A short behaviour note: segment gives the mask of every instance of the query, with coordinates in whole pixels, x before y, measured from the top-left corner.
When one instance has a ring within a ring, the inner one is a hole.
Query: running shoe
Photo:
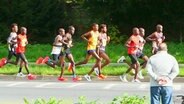
[[[25,75],[21,72],[19,73],[17,73],[17,77],[26,77],[26,75]]]
[[[133,69],[131,70],[134,75],[135,73],[135,69]]]
[[[68,71],[71,72],[72,72],[73,65],[70,63],[68,65]]]
[[[35,80],[36,78],[36,76],[31,74],[28,74],[28,79],[31,80]]]
[[[62,77],[58,77],[58,80],[61,81],[67,81],[69,79]]]
[[[95,66],[94,71],[97,76],[99,75],[99,71],[97,67],[96,68]]]
[[[40,57],[36,60],[36,64],[41,64],[43,60],[43,57]]]
[[[88,81],[92,81],[90,76],[88,74],[83,77]]]
[[[80,77],[74,77],[76,78],[72,78],[72,79],[74,82],[81,81],[83,79]]]
[[[124,82],[128,82],[127,77],[126,79],[126,75],[121,75],[120,78],[121,81]]]
[[[98,79],[105,79],[107,77],[105,76],[102,74],[101,73],[98,77]]]
[[[44,64],[50,59],[47,55],[42,61],[41,65],[42,64]]]
[[[140,70],[137,75],[140,79],[144,79],[143,75],[142,74],[142,70]]]
[[[138,79],[133,79],[132,82],[140,83],[142,82]]]
[[[117,61],[117,63],[123,63],[125,59],[124,55],[123,57],[122,55]]]
[[[0,61],[0,67],[4,67],[2,66],[6,65],[7,59],[6,58],[2,58]]]

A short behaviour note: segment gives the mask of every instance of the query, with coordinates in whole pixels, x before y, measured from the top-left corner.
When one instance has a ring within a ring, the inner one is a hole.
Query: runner
[[[26,36],[27,32],[27,29],[25,27],[21,27],[21,35],[20,33],[17,37],[17,46],[16,50],[18,59],[19,60],[21,61],[19,71],[17,75],[18,76],[24,76],[22,72],[22,68],[24,64],[26,69],[26,70],[28,74],[28,78],[29,80],[33,80],[36,79],[36,76],[33,75],[29,73],[28,64],[28,62],[24,53],[25,53],[26,46],[28,43],[27,38],[27,34]]]
[[[145,34],[145,32],[144,28],[139,28],[139,32],[140,38],[138,51],[136,52],[136,56],[144,61],[140,64],[144,70],[144,67],[145,69],[148,59],[148,57],[143,53],[143,49],[146,42],[144,38]],[[140,79],[144,79],[143,75],[142,74],[142,70],[139,70],[138,75],[138,76]]]
[[[80,81],[81,79],[81,78],[76,76],[75,69],[75,64],[72,53],[71,54],[70,49],[73,45],[72,44],[72,35],[74,34],[75,30],[76,29],[72,26],[69,26],[68,28],[68,32],[64,35],[66,36],[63,36],[62,43],[63,49],[61,50],[60,57],[60,63],[62,67],[61,70],[60,76],[58,78],[59,81],[66,81],[67,79],[68,78],[64,78],[63,75],[65,68],[65,57],[68,59],[71,64],[71,68],[73,75],[73,79],[71,80],[76,81]]]
[[[65,36],[65,30],[63,28],[59,28],[58,33],[59,31],[59,33],[55,38],[52,49],[51,56],[52,54],[52,59],[51,59],[47,56],[44,58],[39,58],[37,61],[38,64],[42,64],[40,63],[44,64],[45,63],[50,66],[54,68],[57,66],[55,65],[59,65],[59,61],[58,63],[60,54],[62,47],[62,37]]]
[[[165,35],[164,37],[162,30],[163,32],[163,26],[159,24],[156,26],[156,31],[147,37],[146,40],[151,41],[152,41],[152,54],[156,54],[156,53],[158,50],[159,43],[160,45],[165,39]]]
[[[143,54],[144,43],[145,45],[146,41],[144,40],[145,32],[144,28],[139,28],[139,37],[140,35],[139,39],[140,37],[139,42],[138,49],[136,53],[137,58],[139,58],[143,60],[145,62],[141,63],[143,69],[144,68],[145,68],[148,58],[147,56]],[[128,63],[129,67],[129,69],[125,72],[126,73],[121,76],[120,77],[121,81],[126,82],[128,82],[127,78],[126,80],[126,75],[131,71],[133,67],[130,65],[129,64],[124,58],[124,62]],[[137,74],[140,79],[144,79],[143,75],[142,74],[142,70],[139,70],[138,74]]]
[[[105,49],[107,43],[109,43],[110,39],[109,35],[108,37],[107,35],[106,31],[107,33],[107,26],[105,24],[101,24],[100,27],[100,34],[98,39],[100,43],[99,42],[100,47],[97,49],[100,57],[101,58],[105,60],[106,61],[102,64],[101,69],[105,66],[109,64],[110,62],[109,56],[106,54]],[[97,76],[99,73],[98,68],[95,68],[95,72]]]
[[[142,68],[144,69],[146,65],[148,58],[147,56],[143,54],[144,43],[145,45],[146,41],[144,40],[145,32],[144,28],[139,28],[139,35],[140,37],[139,42],[138,49],[136,53],[136,56],[144,61],[145,62],[141,63]],[[126,73],[121,76],[120,77],[121,81],[126,82],[128,82],[126,78],[126,74],[128,74],[131,70],[133,68],[124,58],[124,62],[128,63],[129,67],[130,65],[129,69],[125,72]],[[142,74],[142,70],[139,70],[138,74],[137,74],[140,79],[144,79],[143,75]]]
[[[99,35],[98,28],[99,28],[98,24],[94,23],[93,22],[92,29],[92,30],[82,35],[81,37],[88,42],[87,50],[87,54],[86,59],[74,65],[76,66],[84,64],[87,64],[90,58],[91,60],[91,57],[94,57],[96,59],[96,63],[95,64],[92,68],[89,73],[84,76],[87,80],[87,81],[91,81],[91,77],[90,76],[94,70],[94,68],[98,67],[99,72],[98,77],[100,79],[104,79],[105,77],[105,76],[101,74],[100,69],[101,71],[101,59],[96,52],[96,50],[98,43],[98,39]]]
[[[137,53],[137,57],[141,58],[141,59],[145,62],[141,63],[142,68],[144,69],[146,66],[148,59],[148,58],[143,52],[144,46],[146,42],[144,38],[145,34],[145,32],[144,28],[139,28],[139,31],[140,35],[139,33],[140,36],[139,49]]]
[[[132,81],[133,82],[140,82],[137,77],[137,75],[139,68],[140,67],[139,62],[137,58],[138,58],[136,55],[137,52],[139,47],[140,38],[139,34],[139,30],[136,26],[134,29],[133,27],[133,33],[130,38],[129,38],[125,44],[125,45],[128,49],[128,54],[131,60],[131,65],[129,69],[127,70],[123,76],[120,76],[120,80],[122,78],[126,78],[126,75],[132,68],[135,69],[135,73],[134,78]],[[128,82],[126,79],[125,82]]]
[[[12,63],[15,64],[15,62],[11,61],[12,56],[18,57],[16,55],[17,40],[18,25],[15,23],[14,22],[11,26],[11,32],[7,40],[8,48],[8,52],[9,50],[7,59],[5,58],[1,59],[0,63],[0,67],[1,67],[8,63]]]

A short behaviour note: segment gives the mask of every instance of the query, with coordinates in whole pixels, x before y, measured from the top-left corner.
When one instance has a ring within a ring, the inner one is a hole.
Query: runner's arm
[[[153,33],[147,37],[146,40],[150,41],[154,41],[157,40],[153,37],[155,37],[155,33]]]
[[[131,36],[127,41],[126,40],[125,46],[131,48],[129,47],[133,47],[129,45],[132,40]],[[134,47],[135,47],[135,46],[134,45]]]
[[[81,36],[81,38],[87,41],[88,42],[87,36],[88,37],[92,36],[91,35],[91,33],[89,32],[86,33]]]
[[[110,36],[107,36],[107,43],[111,42],[110,41]]]

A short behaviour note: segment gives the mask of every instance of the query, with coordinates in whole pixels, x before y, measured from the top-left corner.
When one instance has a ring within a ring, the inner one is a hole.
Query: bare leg
[[[134,80],[135,79],[137,79],[137,73],[138,75],[139,67],[140,67],[139,62],[135,62],[137,63],[133,64],[133,66],[135,70]]]
[[[84,58],[86,59],[82,61],[75,64],[75,66],[82,65],[83,64],[87,64],[89,60],[90,58],[91,60],[92,55],[91,54],[87,54],[86,58]]]
[[[70,55],[67,55],[67,57],[70,62],[72,66],[72,72],[74,77],[76,77],[75,68],[75,64],[74,59],[72,54],[68,54]]]
[[[102,64],[101,69],[105,66],[109,64],[110,62],[109,56],[104,52],[100,52],[100,57],[104,59],[106,61]]]
[[[59,77],[62,77],[65,69],[65,56],[60,56],[60,62],[61,68],[61,72]]]
[[[99,72],[99,76],[101,74],[100,69],[101,71],[101,59],[94,50],[92,53],[91,51],[91,55],[96,59],[96,63],[95,64],[92,68],[88,74],[88,75],[92,75],[91,74],[94,70],[95,67],[98,67]]]
[[[145,56],[142,58],[144,61],[144,65],[143,63],[142,68],[145,68],[148,60],[148,58],[149,57]]]

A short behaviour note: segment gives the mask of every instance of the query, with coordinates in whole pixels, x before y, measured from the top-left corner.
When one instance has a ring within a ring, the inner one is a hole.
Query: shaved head
[[[159,46],[159,51],[167,51],[168,49],[167,48],[167,44],[165,43],[161,43]]]

